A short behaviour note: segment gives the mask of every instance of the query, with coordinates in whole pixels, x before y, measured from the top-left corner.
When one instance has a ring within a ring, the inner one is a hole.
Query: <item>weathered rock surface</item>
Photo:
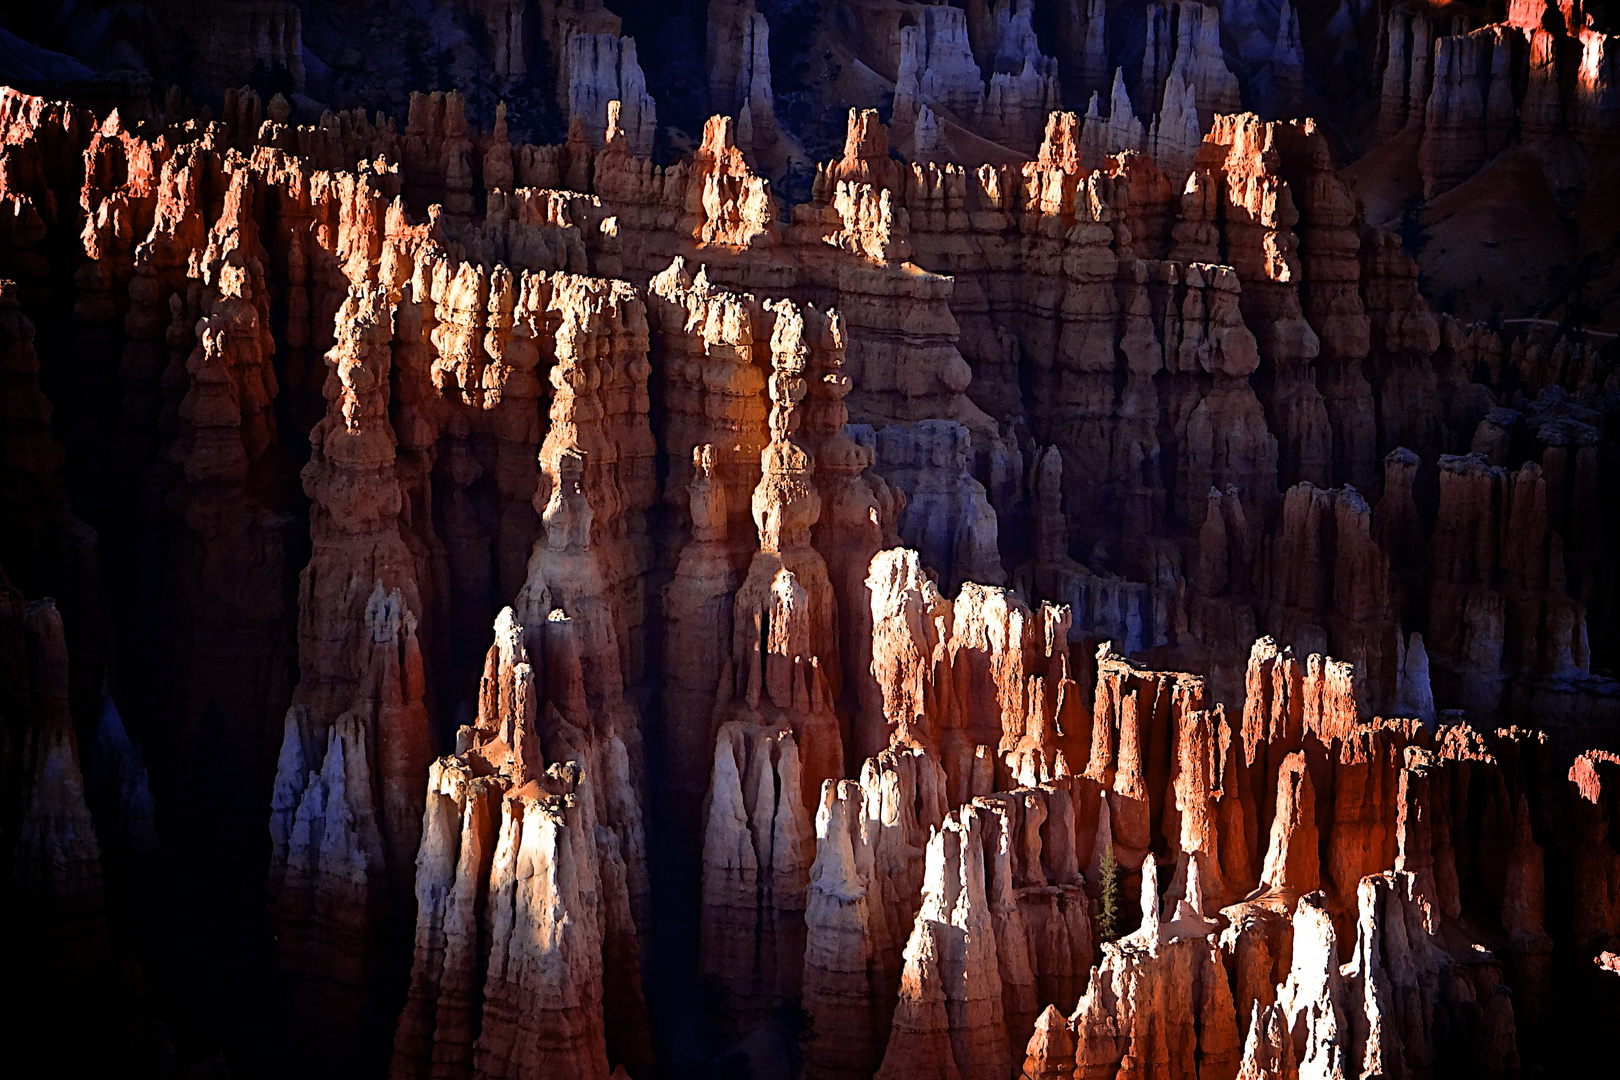
[[[1616,883],[1613,351],[1579,312],[1586,279],[1538,320],[1469,323],[1428,306],[1439,242],[1417,235],[1518,168],[1599,237],[1616,120],[1613,41],[1579,5],[1513,4],[1507,22],[1322,4],[828,1],[794,8],[719,0],[680,16],[582,3],[444,5],[446,71],[486,67],[461,93],[376,89],[402,31],[383,19],[355,59],[326,57],[327,17],[259,2],[179,15],[252,83],[202,107],[111,80],[72,106],[8,90],[0,100],[0,276],[1,560],[0,659],[7,914],[27,920],[61,975],[93,983],[130,957],[179,985],[196,966],[153,931],[152,851],[219,854],[236,955],[262,919],[270,978],[230,990],[274,1003],[276,1063],[296,1072],[609,1077],[793,1059],[815,1077],[1295,1076],[1557,1069],[1612,997]],[[206,940],[211,896],[176,884],[189,937]],[[251,840],[271,802],[268,862]],[[404,124],[353,107],[386,97]],[[563,142],[524,139],[566,118]]]
[[[458,1075],[518,1077],[564,1071],[604,1079],[616,1063],[641,1071],[652,1062],[642,991],[633,887],[623,836],[640,846],[639,822],[619,822],[630,781],[624,745],[613,733],[582,729],[565,714],[580,688],[553,668],[546,687],[524,641],[531,632],[506,608],[497,621],[474,725],[460,729],[457,754],[437,760],[430,770],[422,847],[418,855],[416,944],[410,992],[395,1035],[391,1076],[428,1076],[448,1067]],[[533,639],[556,647],[548,618]]]

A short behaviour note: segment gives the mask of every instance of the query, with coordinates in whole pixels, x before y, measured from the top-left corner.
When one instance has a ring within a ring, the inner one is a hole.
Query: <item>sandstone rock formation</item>
[[[650,154],[656,125],[656,106],[645,90],[645,77],[637,61],[635,40],[629,37],[615,38],[610,34],[576,33],[567,38],[568,106],[571,116],[582,119],[594,145],[599,137],[605,140],[608,129],[608,105],[615,101],[620,103],[618,126],[625,134],[633,151],[643,156]]]
[[[525,1076],[562,1068],[580,1076],[607,1077],[613,1064],[642,1070],[651,1064],[633,901],[635,850],[622,845],[629,823],[612,824],[630,795],[625,746],[613,733],[580,728],[568,715],[582,703],[576,656],[571,670],[551,625],[569,621],[556,610],[536,627],[524,626],[509,607],[499,617],[481,688],[477,721],[457,732],[457,754],[436,760],[430,771],[417,873],[416,942],[410,992],[394,1040],[391,1076],[425,1076],[445,1067],[467,1076]],[[546,650],[551,665],[535,664],[525,639]],[[627,836],[639,846],[639,829]]]
[[[713,0],[707,20],[708,104],[709,112],[735,115],[738,122],[738,142],[756,154],[776,156],[775,149],[781,134],[776,121],[769,48],[769,23],[751,0]]]
[[[596,2],[446,5],[432,93],[385,87],[401,28],[372,24],[373,52],[334,62],[325,15],[240,3],[178,20],[214,33],[202,87],[151,97],[114,78],[64,104],[6,89],[0,100],[0,491],[3,912],[37,929],[28,955],[119,1017],[121,1068],[140,1072],[166,1030],[220,1030],[233,1070],[250,1044],[295,1074],[648,1077],[670,1067],[847,1078],[1492,1073],[1568,1066],[1614,999],[1617,903],[1613,344],[1586,311],[1607,271],[1562,236],[1563,293],[1474,323],[1433,287],[1450,220],[1532,173],[1553,210],[1601,235],[1615,133],[1613,40],[1581,5],[1513,4],[1507,20],[1355,5],[861,0],[614,12]],[[211,97],[225,61],[256,67],[246,86]],[[174,986],[223,986],[218,1004]]]
[[[20,707],[20,742],[15,745],[19,808],[12,837],[8,889],[12,918],[26,919],[38,935],[26,946],[29,960],[49,962],[56,985],[76,989],[92,980],[109,956],[108,926],[100,846],[88,806],[76,736],[68,709],[68,657],[61,616],[50,599],[22,606],[15,591],[7,589],[7,645],[12,665],[11,705]]]

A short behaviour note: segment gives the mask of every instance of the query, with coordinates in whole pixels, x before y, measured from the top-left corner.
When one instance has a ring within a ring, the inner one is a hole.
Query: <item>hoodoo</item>
[[[1,1026],[14,1053],[73,1076],[899,1080],[1188,1080],[1553,1075],[1591,1067],[1620,1008],[1620,134],[1620,23],[1597,3],[1284,0],[565,0],[133,0],[0,17],[0,911],[15,946]]]

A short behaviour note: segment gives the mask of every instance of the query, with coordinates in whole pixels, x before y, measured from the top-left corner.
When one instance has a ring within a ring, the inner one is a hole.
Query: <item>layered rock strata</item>
[[[227,734],[272,801],[265,918],[286,1033],[302,1061],[365,1068],[367,1031],[386,1029],[397,1076],[646,1075],[655,1065],[645,993],[653,896],[646,821],[666,812],[695,889],[696,969],[717,997],[716,1036],[734,1046],[803,1014],[806,1073],[844,1076],[1507,1070],[1556,1055],[1555,970],[1614,950],[1611,763],[1580,741],[1612,719],[1613,685],[1600,675],[1612,611],[1604,350],[1535,325],[1495,331],[1431,314],[1399,240],[1369,227],[1317,124],[1227,112],[1244,93],[1274,115],[1304,94],[1304,51],[1326,20],[1284,4],[1229,68],[1208,7],[1155,4],[1134,81],[1105,41],[1106,5],[1072,6],[1057,22],[1083,63],[1054,63],[1035,6],[1011,2],[962,8],[875,4],[868,50],[892,50],[897,160],[875,110],[851,110],[842,156],[817,166],[808,201],[784,209],[761,169],[770,51],[752,5],[711,5],[737,26],[708,89],[732,95],[688,159],[654,165],[653,99],[619,20],[589,5],[548,5],[541,16],[573,121],[567,142],[539,147],[469,122],[459,94],[413,97],[405,127],[346,114],[300,129],[287,104],[235,93],[222,120],[138,126],[7,93],[5,191],[5,483],[23,512],[4,549],[30,592],[83,582],[96,547],[66,512],[94,505],[113,554],[173,592],[174,717],[153,726],[203,763],[209,723]],[[42,750],[22,751],[13,881],[19,896],[55,895],[95,949],[98,863],[143,828],[138,777],[74,764],[74,724],[120,755],[99,691],[110,658],[83,587],[48,638]],[[1492,87],[1505,30],[1418,46],[1420,15],[1386,20],[1386,127],[1422,123],[1423,177],[1437,195],[1496,153],[1507,114]],[[1604,117],[1602,35],[1529,26],[1530,78],[1516,108],[1522,139],[1596,138]],[[1556,42],[1587,41],[1591,90],[1569,107]],[[1108,118],[1053,111],[1065,76],[1111,96]],[[113,417],[129,492],[95,477]],[[31,353],[24,313],[64,348]],[[1557,718],[1547,740],[1499,720]],[[522,50],[506,43],[501,77],[522,78]],[[60,399],[66,453],[45,418]]]

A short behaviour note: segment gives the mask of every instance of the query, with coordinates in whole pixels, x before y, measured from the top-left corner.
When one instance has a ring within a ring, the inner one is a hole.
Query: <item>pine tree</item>
[[[1119,924],[1119,873],[1112,846],[1109,842],[1104,848],[1100,861],[1101,907],[1099,917],[1099,929],[1103,942],[1115,941],[1120,937]]]

